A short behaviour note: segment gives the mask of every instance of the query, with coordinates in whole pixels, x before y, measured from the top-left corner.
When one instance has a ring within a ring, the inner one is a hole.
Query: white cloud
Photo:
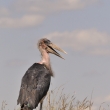
[[[5,28],[9,28],[7,27],[11,28],[14,28],[27,27],[35,26],[41,23],[44,19],[44,17],[43,16],[33,15],[25,15],[20,18],[16,18],[6,17],[1,17],[0,20],[0,27]]]
[[[100,110],[105,110],[103,109],[108,110],[109,108],[109,106],[108,106],[110,102],[110,95],[106,95],[108,96],[102,96],[94,98],[93,103],[94,101],[95,106],[97,107],[96,110],[100,108]]]
[[[110,95],[109,95],[104,98],[105,102],[110,102]]]
[[[61,11],[68,10],[72,10],[81,9],[98,1],[99,0],[56,0],[52,1],[48,0],[47,1],[43,0],[23,0],[25,1],[20,0],[20,2],[19,0],[15,6],[16,7],[17,7],[19,8],[15,8],[20,11],[21,9],[21,11],[34,12],[47,13]],[[20,6],[20,9],[19,7]]]
[[[3,7],[1,7],[0,10],[0,16],[6,16],[10,14],[9,10],[7,8]]]
[[[41,23],[43,22],[44,18],[48,15],[52,13],[59,12],[67,10],[72,10],[81,9],[87,6],[97,2],[99,0],[52,0],[54,1],[46,0],[16,0],[18,1],[13,4],[8,8],[4,7],[0,8],[0,27],[3,28],[20,28],[27,27],[36,26]]]
[[[94,29],[89,29],[91,30],[78,30],[70,32],[54,32],[44,36],[45,37],[50,39],[55,42],[59,45],[63,46],[64,47],[72,48],[75,51],[83,52],[96,55],[110,55],[110,46],[109,41],[110,43],[110,39],[109,35],[104,32],[101,32]]]

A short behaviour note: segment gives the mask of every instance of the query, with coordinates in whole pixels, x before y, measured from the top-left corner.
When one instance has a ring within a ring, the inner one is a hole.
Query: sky
[[[51,59],[52,68],[56,77],[52,78],[50,89],[51,90],[64,84],[64,92],[67,94],[74,93],[78,100],[82,100],[86,97],[90,98],[93,90],[93,96],[92,96],[94,104],[93,110],[97,110],[102,102],[107,102],[103,105],[106,107],[110,102],[110,89],[109,85],[110,81],[110,66],[109,68],[110,62],[110,16],[109,12],[110,8],[109,6],[110,2],[109,0],[45,0],[7,0],[3,1],[0,1],[0,77],[0,104],[4,100],[6,100],[7,104],[9,110],[12,110],[16,106],[22,77],[30,66],[35,62],[39,62],[41,57],[39,52],[37,48],[37,43],[39,39],[43,38],[47,38],[49,39],[63,49],[68,53],[67,55],[60,53],[65,59],[65,61],[53,55],[50,55]]]

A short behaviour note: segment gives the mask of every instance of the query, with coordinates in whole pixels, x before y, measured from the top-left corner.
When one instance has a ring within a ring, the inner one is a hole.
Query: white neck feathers
[[[51,76],[53,76],[53,74],[50,63],[50,59],[49,55],[46,51],[45,49],[40,49],[42,57],[41,61],[38,63],[43,64],[45,65],[47,69],[49,69]]]

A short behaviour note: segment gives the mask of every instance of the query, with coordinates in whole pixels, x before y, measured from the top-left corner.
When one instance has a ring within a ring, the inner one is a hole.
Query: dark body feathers
[[[41,100],[42,100],[43,97],[46,96],[47,93],[50,85],[51,75],[49,71],[43,64],[35,63],[27,70],[27,71],[23,77],[22,79],[21,86],[18,99],[17,101],[18,105],[20,103],[22,109],[25,105],[26,105],[32,109],[36,108]]]

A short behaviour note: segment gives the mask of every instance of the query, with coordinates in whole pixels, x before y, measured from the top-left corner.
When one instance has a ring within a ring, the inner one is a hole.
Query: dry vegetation
[[[87,100],[87,98],[86,98],[82,101],[76,101],[76,99],[74,95],[70,96],[72,95],[67,95],[63,93],[63,90],[65,89],[61,89],[59,88],[53,91],[49,91],[47,96],[45,100],[44,107],[43,106],[44,110],[92,110],[92,106],[93,104],[91,100]]]
[[[5,110],[5,109],[7,105],[6,101],[3,101],[2,103],[1,110]]]
[[[47,96],[44,101],[45,102],[43,106],[43,110],[95,110],[97,109],[94,109],[93,105],[92,96],[93,92],[92,91],[90,99],[86,98],[88,97],[85,98],[81,101],[80,101],[76,99],[74,93],[73,95],[65,94],[64,93],[62,86],[61,87],[54,89],[56,90],[50,91],[48,92]],[[106,110],[110,110],[109,105],[107,105],[106,109],[104,105],[103,107],[103,103],[102,103],[97,110]],[[38,110],[39,110],[39,108],[35,109]]]
[[[86,97],[85,99],[81,101],[77,101],[77,100],[73,94],[73,96],[64,94],[63,91],[65,89],[63,89],[59,87],[59,88],[56,89],[52,91],[49,91],[44,101],[43,108],[43,110],[94,110],[93,108],[92,95],[91,93],[91,98],[88,100]],[[6,101],[3,101],[2,103],[1,110],[7,110],[6,107],[7,106]],[[105,109],[102,105],[104,104],[101,104],[99,108],[96,110],[110,110],[109,106]],[[34,109],[37,110],[39,110],[39,108]],[[18,109],[13,109],[16,110],[20,110]]]

